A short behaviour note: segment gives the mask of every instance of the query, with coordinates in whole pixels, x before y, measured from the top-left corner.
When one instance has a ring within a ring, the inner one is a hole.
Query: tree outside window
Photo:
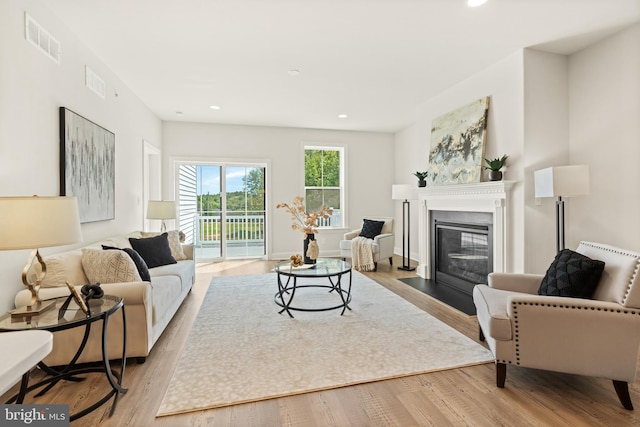
[[[342,187],[343,177],[342,163],[343,149],[330,147],[305,147],[305,202],[307,211],[312,211],[319,210],[323,204],[334,210],[334,213],[327,223],[319,224],[320,227],[342,227],[342,214],[341,208],[343,190]]]

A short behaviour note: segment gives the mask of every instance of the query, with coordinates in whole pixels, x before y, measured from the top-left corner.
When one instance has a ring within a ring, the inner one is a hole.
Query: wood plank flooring
[[[506,388],[496,388],[494,364],[487,364],[331,390],[161,418],[155,416],[185,341],[212,277],[267,273],[275,262],[265,261],[235,261],[198,265],[194,288],[156,345],[144,364],[128,363],[124,384],[130,391],[120,398],[115,414],[109,419],[110,403],[71,424],[75,426],[158,426],[162,427],[191,426],[403,426],[623,426],[640,425],[640,387],[638,382],[630,385],[631,397],[638,410],[628,412],[619,404],[611,381],[508,366]],[[386,263],[380,263],[378,271],[366,275],[477,342],[477,326],[475,318],[467,316],[400,282],[397,278],[414,276],[413,272],[400,271]],[[71,403],[71,411],[82,407],[87,400],[107,392],[108,386],[102,376],[94,375],[81,383],[68,382],[59,384],[43,397],[27,396],[27,403]],[[18,388],[2,396],[3,403]],[[31,376],[35,381],[42,375],[37,370]],[[393,264],[401,265],[399,257]]]

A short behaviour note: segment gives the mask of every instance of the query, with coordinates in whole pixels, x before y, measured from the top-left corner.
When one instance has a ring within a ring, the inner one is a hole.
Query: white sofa
[[[138,281],[119,283],[100,283],[105,294],[122,297],[124,301],[127,329],[127,358],[136,358],[142,363],[190,291],[195,280],[195,265],[192,245],[181,245],[185,258],[174,264],[165,265],[149,269],[151,281]],[[64,280],[71,280],[79,293],[81,286],[90,282],[82,267],[82,248],[44,257],[47,268],[47,274],[39,293],[41,300],[70,295]],[[75,328],[54,333],[53,351],[43,360],[47,365],[54,366],[67,364],[75,353],[82,338],[84,328]],[[122,316],[117,313],[110,317],[108,333],[108,345],[110,358],[119,358],[122,353]],[[101,344],[101,321],[92,328],[87,346],[77,363],[102,361]],[[115,236],[85,247],[102,250],[102,245],[123,248],[131,248],[129,237],[138,238],[143,237],[141,232],[135,232],[125,235]],[[29,302],[30,294],[26,289],[19,292],[15,298],[16,307],[23,306]]]

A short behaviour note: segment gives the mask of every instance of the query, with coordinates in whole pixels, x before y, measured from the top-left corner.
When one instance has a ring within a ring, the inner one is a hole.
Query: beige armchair
[[[365,218],[368,219],[378,221],[384,221],[381,233],[373,239],[372,247],[373,257],[376,270],[378,261],[381,260],[388,259],[390,264],[393,265],[392,260],[394,248],[394,240],[393,227],[394,219],[390,217],[375,217],[369,216]],[[351,244],[351,240],[360,235],[361,229],[360,228],[344,234],[343,239],[339,242],[340,255],[343,259],[352,258]]]
[[[496,273],[489,274],[488,285],[476,285],[473,294],[480,330],[480,340],[486,340],[495,357],[497,386],[503,388],[505,383],[507,364],[538,369],[611,379],[619,399],[626,409],[633,409],[627,384],[635,381],[640,343],[640,254],[596,243],[581,242],[576,252],[605,263],[604,270],[591,299],[537,295],[543,275]]]

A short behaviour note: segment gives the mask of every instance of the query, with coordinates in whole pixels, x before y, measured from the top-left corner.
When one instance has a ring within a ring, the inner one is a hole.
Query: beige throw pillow
[[[87,277],[90,283],[114,283],[142,281],[134,262],[129,255],[122,251],[117,250],[108,250],[86,249],[82,249],[82,266]]]
[[[179,231],[177,230],[170,230],[172,231],[167,231],[168,235],[168,239],[169,245],[173,258],[178,261],[181,260],[186,260],[187,258],[183,250],[180,240]],[[154,237],[163,234],[156,232],[141,232],[141,237]]]
[[[87,280],[81,264],[82,252],[78,250],[69,251],[59,254],[50,255],[43,258],[46,265],[46,275],[41,285],[43,287],[66,287],[65,281],[69,281],[73,284],[86,284]]]

